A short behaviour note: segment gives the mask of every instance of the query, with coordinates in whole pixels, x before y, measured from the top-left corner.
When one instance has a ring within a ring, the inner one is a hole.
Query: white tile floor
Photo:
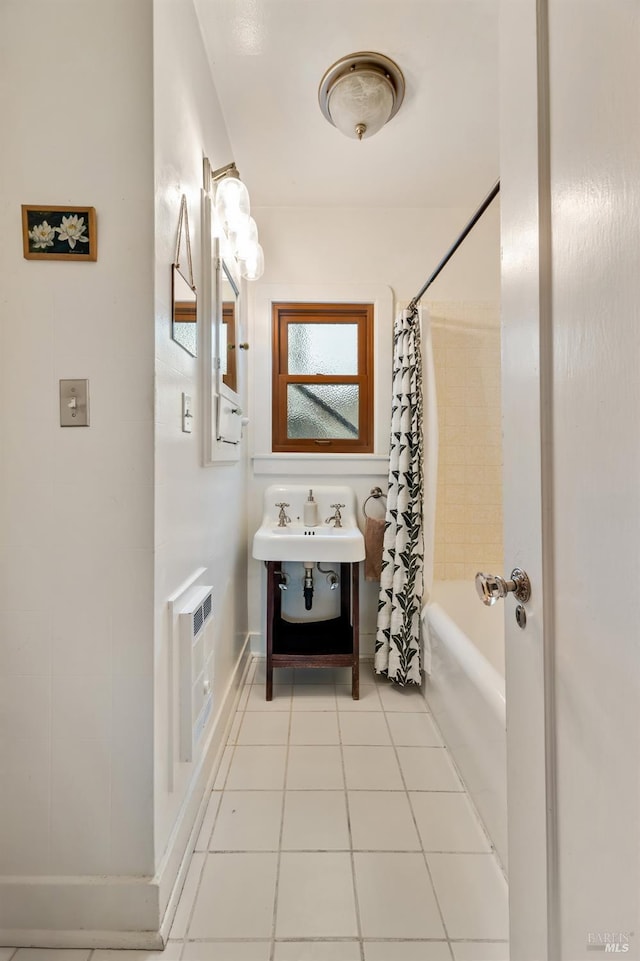
[[[360,701],[351,701],[348,671],[277,671],[273,702],[264,701],[264,662],[252,665],[204,819],[165,952],[0,950],[0,961],[335,961],[508,961],[507,890],[504,877],[419,690],[401,690],[374,676],[370,665],[362,665]]]

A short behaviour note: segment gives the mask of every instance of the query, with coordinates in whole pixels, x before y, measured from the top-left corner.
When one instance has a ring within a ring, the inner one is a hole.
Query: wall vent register
[[[183,597],[178,611],[180,679],[179,685],[180,723],[180,761],[192,761],[212,710],[213,639],[212,586],[199,585],[189,589]]]

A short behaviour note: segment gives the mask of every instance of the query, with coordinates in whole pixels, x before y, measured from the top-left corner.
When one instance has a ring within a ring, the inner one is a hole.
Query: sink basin
[[[347,563],[363,560],[365,556],[364,539],[356,523],[355,510],[355,495],[351,488],[338,485],[319,485],[313,488],[314,499],[318,502],[320,522],[317,526],[307,527],[302,522],[304,504],[309,492],[309,485],[272,485],[265,491],[263,522],[253,538],[253,557],[259,560],[276,561],[326,561]],[[325,518],[335,514],[331,504],[340,503],[345,505],[341,510],[343,525],[339,528],[325,523]],[[278,526],[278,509],[275,505],[281,502],[287,503],[286,513],[292,520],[284,527]]]

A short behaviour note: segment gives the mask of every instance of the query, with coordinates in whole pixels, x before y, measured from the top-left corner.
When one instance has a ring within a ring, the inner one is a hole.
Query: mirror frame
[[[220,357],[222,317],[222,283],[221,276],[224,253],[221,242],[212,236],[213,196],[207,175],[208,161],[204,160],[204,187],[201,193],[202,241],[202,315],[205,319],[202,329],[203,380],[202,405],[203,440],[202,453],[204,466],[234,463],[240,459],[242,429],[243,393],[246,389],[245,365],[239,362],[242,354],[236,357],[236,391],[224,384]],[[245,304],[243,285],[237,272],[234,258],[228,256],[225,261],[225,274],[237,291],[236,344],[243,340]],[[225,417],[228,422],[231,413],[234,437],[225,430]]]
[[[242,400],[239,389],[242,375],[241,365],[236,354],[236,390],[224,382],[222,359],[222,348],[227,339],[223,334],[223,299],[222,295],[223,277],[228,280],[236,296],[235,337],[238,346],[242,339],[241,321],[243,304],[240,276],[235,264],[235,260],[228,256],[225,259],[221,241],[215,243],[217,255],[214,259],[216,299],[215,309],[216,321],[216,390],[218,397],[216,408],[216,440],[227,445],[239,446],[241,435],[240,424],[234,424],[235,430],[229,431],[228,414],[233,415],[239,421],[242,415]]]

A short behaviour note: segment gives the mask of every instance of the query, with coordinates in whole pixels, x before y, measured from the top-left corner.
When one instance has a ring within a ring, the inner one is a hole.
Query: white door
[[[507,574],[516,566],[526,571],[532,583],[532,597],[526,605],[527,621],[524,631],[515,622],[516,601],[512,596],[506,599],[506,657],[508,822],[511,960],[525,961],[557,961],[548,949],[548,868],[554,850],[547,822],[547,792],[552,793],[552,759],[548,757],[545,719],[549,713],[548,686],[545,682],[545,623],[543,561],[543,473],[540,386],[541,353],[540,330],[546,322],[539,284],[544,268],[544,235],[539,218],[540,176],[538,150],[539,133],[536,0],[504,2],[501,17],[501,159],[502,333],[505,564]],[[545,485],[545,502],[549,495]]]
[[[526,629],[516,626],[512,597],[506,604],[511,961],[590,961],[608,952],[640,959],[640,627],[636,620],[640,571],[640,1],[629,0],[503,0],[501,18],[501,196],[503,264],[503,391],[505,468],[505,564],[526,569],[533,584]]]

